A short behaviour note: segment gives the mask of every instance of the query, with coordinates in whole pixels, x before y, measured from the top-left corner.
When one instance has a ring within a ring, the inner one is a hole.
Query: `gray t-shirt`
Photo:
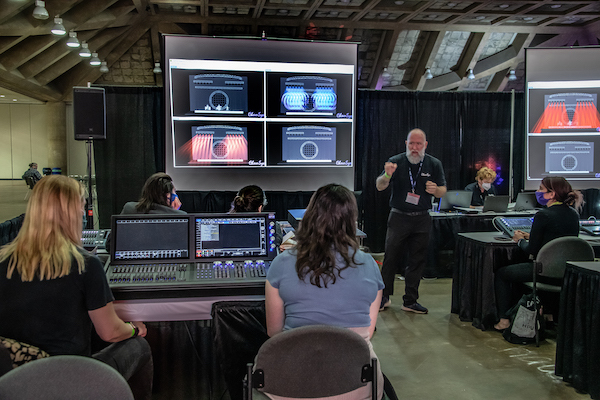
[[[378,267],[373,258],[369,255],[359,250],[355,258],[357,265],[343,270],[334,284],[329,283],[327,287],[318,287],[310,283],[310,277],[306,276],[303,282],[299,279],[295,268],[296,260],[296,252],[292,249],[279,254],[273,261],[268,271],[267,279],[272,286],[278,289],[285,306],[285,319],[284,330],[290,329],[302,326],[323,324],[344,327],[366,327],[370,325],[370,306],[376,298],[378,291],[385,287]]]

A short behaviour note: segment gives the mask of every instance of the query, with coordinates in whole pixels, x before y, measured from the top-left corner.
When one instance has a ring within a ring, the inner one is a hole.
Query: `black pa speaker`
[[[106,122],[105,91],[103,88],[89,87],[73,87],[73,94],[74,135],[76,140],[106,139]]]

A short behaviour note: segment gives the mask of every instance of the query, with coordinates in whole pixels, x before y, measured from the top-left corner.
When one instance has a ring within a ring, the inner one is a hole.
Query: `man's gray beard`
[[[424,153],[421,155],[420,153],[419,156],[412,156],[412,154],[408,151],[407,150],[406,154],[408,161],[412,164],[417,164],[421,162],[424,158]]]

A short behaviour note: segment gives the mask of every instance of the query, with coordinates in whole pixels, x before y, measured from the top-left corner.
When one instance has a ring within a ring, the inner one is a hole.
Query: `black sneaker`
[[[429,310],[418,303],[416,302],[411,305],[403,305],[401,309],[405,311],[411,312],[419,314],[427,314]]]
[[[391,301],[388,296],[383,296],[381,302],[380,309],[378,310],[383,311],[391,305]]]

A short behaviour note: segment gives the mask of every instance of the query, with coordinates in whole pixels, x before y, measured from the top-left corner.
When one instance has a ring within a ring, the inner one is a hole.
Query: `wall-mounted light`
[[[80,43],[77,37],[77,33],[72,31],[70,32],[69,33],[69,37],[66,42],[66,45],[71,48],[76,48],[80,47]]]
[[[508,76],[508,80],[511,81],[517,80],[516,71],[514,70],[510,70]]]
[[[41,0],[36,0],[35,5],[36,5],[33,11],[33,17],[37,19],[44,20],[48,19],[49,18],[49,14],[45,7],[45,1]]]
[[[154,65],[153,73],[157,74],[161,74],[162,72],[162,68],[161,70],[160,64],[159,62],[155,62],[155,67]]]
[[[100,66],[99,71],[103,73],[107,73],[109,72],[109,68],[107,67],[107,63],[106,61],[102,61]]]
[[[433,76],[429,67],[427,67],[425,72],[424,74],[424,78],[428,80],[433,78]]]
[[[98,53],[94,52],[95,53],[92,53],[89,63],[93,66],[99,66],[101,65],[101,61],[98,57]]]
[[[469,69],[466,77],[470,80],[474,80],[475,79],[475,75],[472,69]]]
[[[51,29],[51,33],[54,35],[59,36],[63,36],[66,34],[66,30],[63,24],[62,18],[58,17],[58,16],[54,18],[54,25]]]
[[[85,41],[81,43],[81,48],[79,52],[79,55],[84,58],[86,58],[91,57],[91,53],[88,47],[88,45]]]
[[[384,69],[382,73],[382,78],[387,79],[391,78],[391,74],[388,72],[388,68],[387,67],[385,68]]]

